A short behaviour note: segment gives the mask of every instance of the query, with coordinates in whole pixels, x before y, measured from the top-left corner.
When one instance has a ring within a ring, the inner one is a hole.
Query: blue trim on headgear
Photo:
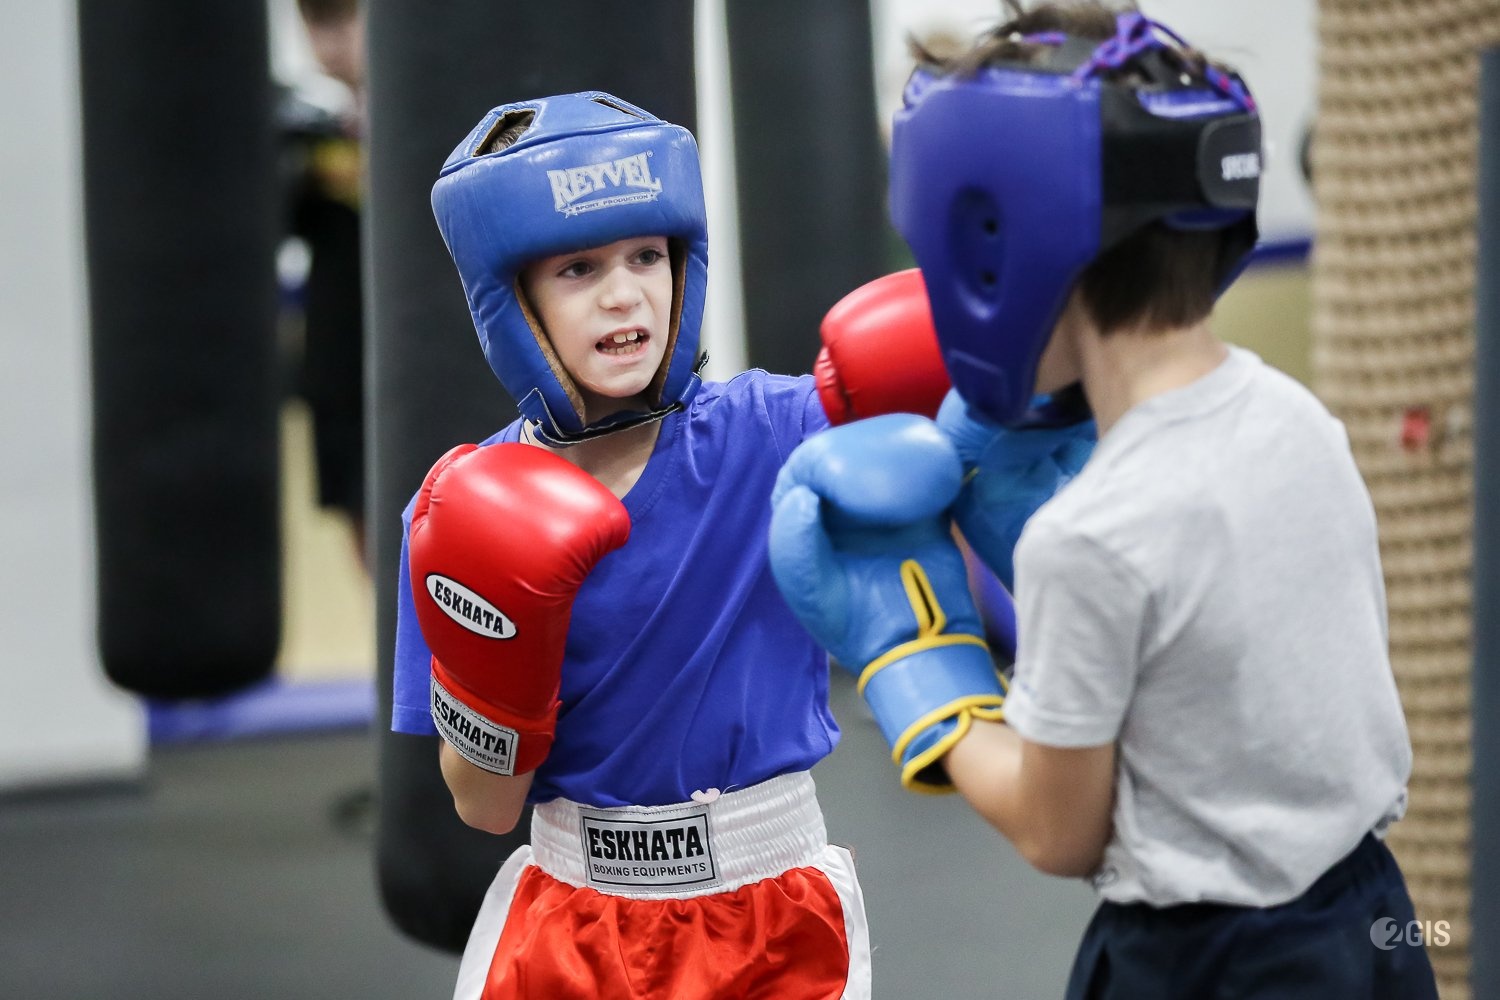
[[[1015,64],[985,67],[968,76],[945,76],[920,67],[909,81],[894,124],[890,176],[891,216],[922,270],[943,357],[954,385],[971,406],[993,419],[1009,425],[1060,419],[1056,414],[1029,413],[1039,360],[1078,276],[1098,255],[1155,220],[1177,228],[1239,228],[1245,254],[1253,248],[1260,165],[1260,128],[1254,100],[1239,79],[1214,69],[1183,85],[1187,64],[1177,56],[1182,40],[1163,26],[1133,12],[1117,17],[1117,35],[1091,47],[1055,31],[1021,39],[1058,48],[1045,65]],[[1151,81],[1144,89],[1113,83],[1109,77],[1127,64]],[[1238,264],[1238,257],[1224,262],[1226,275]]]
[[[488,112],[449,156],[432,191],[432,205],[441,232],[459,271],[487,362],[543,440],[562,445],[665,416],[686,404],[699,388],[698,349],[707,278],[707,222],[697,147],[691,133],[604,92],[583,92],[503,105]],[[586,427],[574,400],[572,380],[543,346],[545,336],[530,323],[517,293],[517,277],[527,264],[542,257],[600,246],[631,236],[659,236],[673,239],[675,330],[659,376],[660,394],[650,411],[621,413]],[[511,124],[526,126],[514,142],[494,152],[482,152],[491,135]]]

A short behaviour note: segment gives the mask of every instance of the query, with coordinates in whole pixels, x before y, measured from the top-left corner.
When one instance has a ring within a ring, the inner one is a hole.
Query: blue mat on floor
[[[147,700],[148,734],[152,745],[228,740],[365,727],[370,725],[375,715],[377,702],[373,679],[306,682],[291,682],[274,679],[222,698],[172,702]]]

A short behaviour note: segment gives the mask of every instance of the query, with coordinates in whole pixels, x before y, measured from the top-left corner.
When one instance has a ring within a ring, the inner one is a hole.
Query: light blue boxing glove
[[[948,509],[963,482],[958,455],[931,419],[909,414],[890,414],[832,428],[807,440],[793,452],[779,475],[773,495],[769,558],[774,576],[792,610],[835,660],[858,678],[858,686],[890,746],[904,786],[915,791],[952,791],[952,786],[938,761],[968,730],[974,718],[1001,720],[1005,687],[991,657],[968,585],[963,558],[949,530]]]
[[[1014,590],[1014,547],[1027,520],[1048,499],[1077,474],[1092,453],[1098,435],[1093,420],[1058,428],[1009,429],[972,411],[954,389],[948,391],[936,421],[959,454],[964,468],[964,483],[953,509],[953,519],[972,548],[1009,592]]]

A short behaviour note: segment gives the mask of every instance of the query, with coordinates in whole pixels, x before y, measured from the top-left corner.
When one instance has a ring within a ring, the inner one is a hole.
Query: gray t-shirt
[[[1307,390],[1248,351],[1232,347],[1228,359],[1205,377],[1134,407],[1108,432],[1081,473],[1033,517],[1018,543],[1016,582],[1020,646],[1006,716],[1016,731],[1033,742],[1062,748],[1119,744],[1113,833],[1093,885],[1106,899],[1166,905],[1201,900],[1267,907],[1297,897],[1373,829],[1380,832],[1404,810],[1411,748],[1387,653],[1386,607],[1373,506],[1351,455],[1345,430]]]

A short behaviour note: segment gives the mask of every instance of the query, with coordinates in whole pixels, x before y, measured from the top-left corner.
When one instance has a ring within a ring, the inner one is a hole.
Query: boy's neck
[[[663,422],[655,419],[647,423],[565,447],[553,447],[537,439],[529,424],[523,422],[521,441],[553,452],[594,477],[621,499],[639,479],[653,451]]]
[[[1227,358],[1228,348],[1203,321],[1193,326],[1174,330],[1120,330],[1103,337],[1092,331],[1080,331],[1079,352],[1085,389],[1099,432],[1102,437],[1127,411],[1151,398],[1192,383],[1212,371]]]

